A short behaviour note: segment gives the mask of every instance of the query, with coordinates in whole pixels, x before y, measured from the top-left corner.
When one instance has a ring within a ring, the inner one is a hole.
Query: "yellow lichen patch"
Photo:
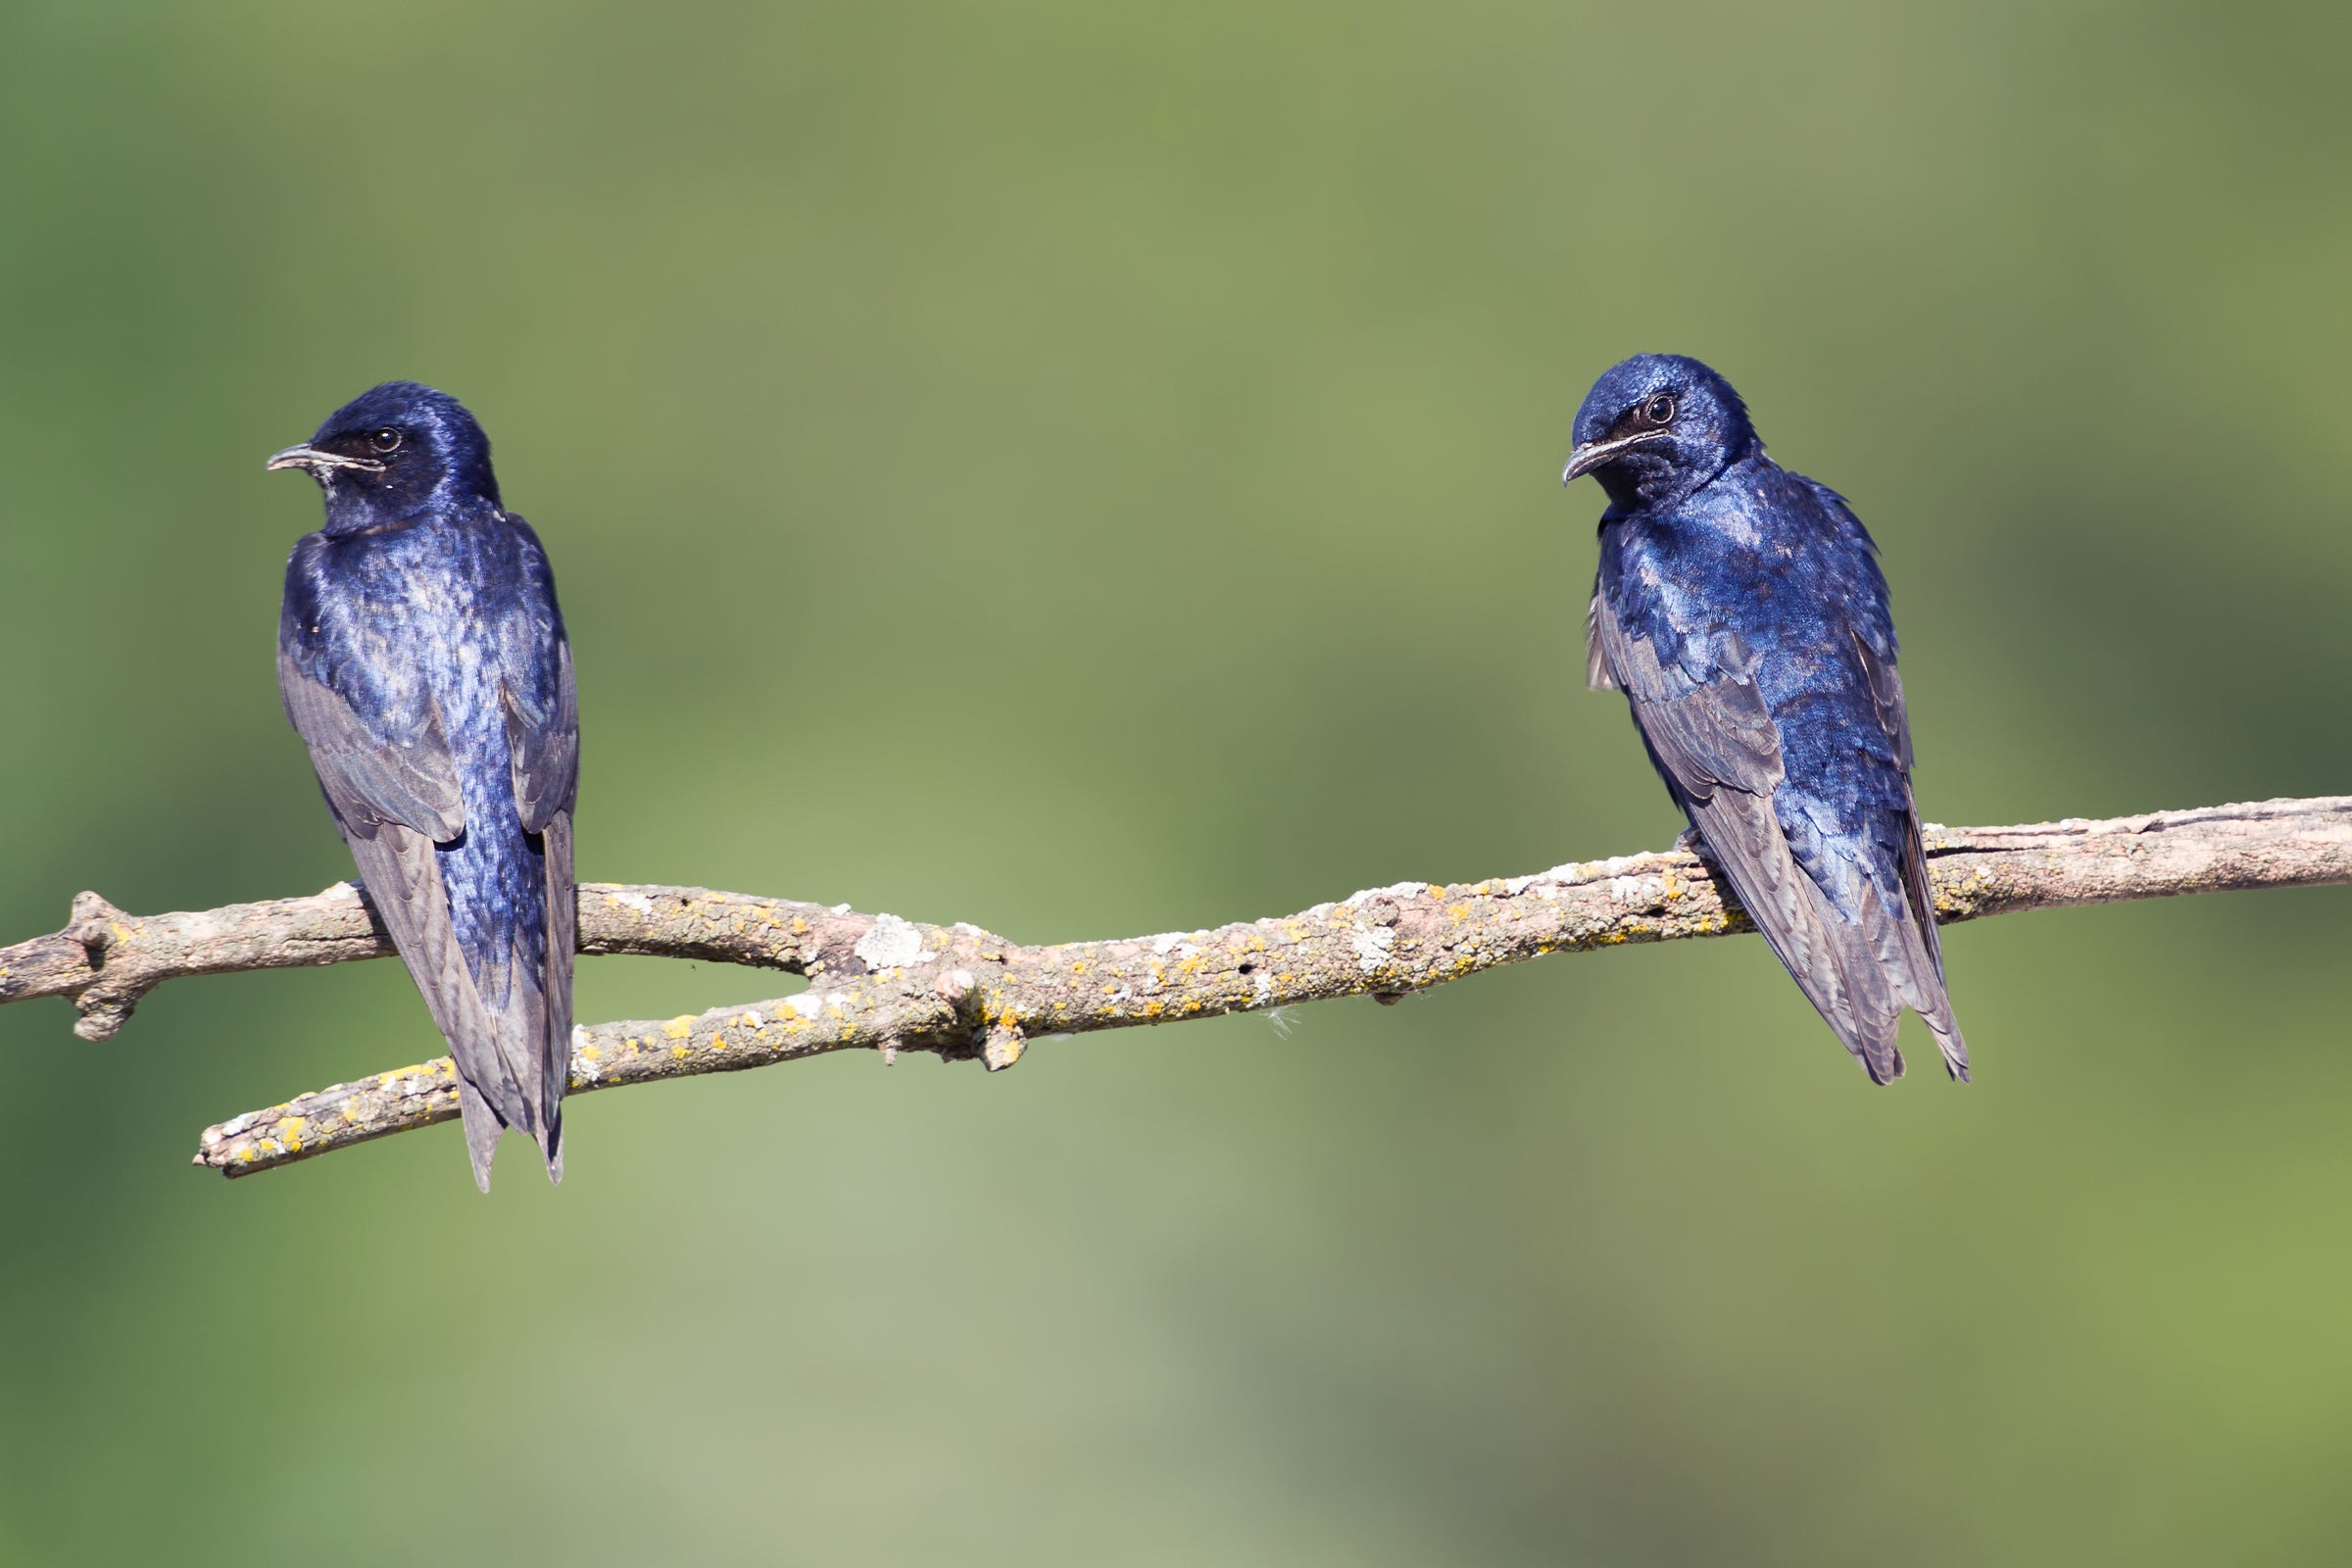
[[[714,1035],[711,1045],[711,1050],[724,1052],[729,1049],[729,1043],[722,1034]]]
[[[664,1027],[664,1032],[671,1040],[682,1040],[690,1035],[694,1015],[679,1015],[668,1022]]]
[[[1447,911],[1451,918],[1457,922],[1467,921],[1472,911],[1471,906],[1466,903],[1450,906]]]
[[[1072,962],[1069,972],[1074,976],[1081,976],[1086,973],[1088,966],[1087,960],[1080,959]]]
[[[671,1053],[673,1058],[683,1060],[690,1054],[688,1048],[682,1045],[672,1047]]]
[[[1162,1003],[1155,1000],[1147,1004],[1143,1010],[1143,1015],[1149,1018],[1156,1018],[1162,1015],[1164,1008]]]
[[[592,1061],[601,1059],[601,1048],[594,1044],[585,1044],[580,1049],[579,1054]]]

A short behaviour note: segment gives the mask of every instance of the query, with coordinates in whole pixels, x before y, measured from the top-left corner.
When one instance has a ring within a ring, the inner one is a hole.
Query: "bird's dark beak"
[[[1561,478],[1564,485],[1607,464],[1627,450],[1639,444],[1657,439],[1669,433],[1663,429],[1642,431],[1612,440],[1589,442],[1575,447]]]
[[[270,471],[291,468],[304,468],[322,480],[337,468],[351,468],[363,471],[380,473],[384,471],[384,465],[325,451],[307,445],[298,445],[280,451],[270,456],[266,465],[266,470]]]

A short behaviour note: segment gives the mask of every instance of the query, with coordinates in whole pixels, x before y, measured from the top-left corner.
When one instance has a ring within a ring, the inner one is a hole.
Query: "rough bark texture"
[[[1407,881],[1289,915],[1195,932],[1043,947],[1022,947],[969,925],[936,926],[848,909],[698,889],[587,884],[578,889],[580,952],[705,958],[806,975],[803,994],[662,1021],[612,1022],[575,1031],[570,1093],[785,1061],[851,1048],[928,1052],[1001,1068],[1016,1063],[1029,1037],[1161,1023],[1369,993],[1385,1000],[1545,954],[1750,930],[1697,857],[1682,850],[1561,866],[1542,873],[1451,886]],[[1945,923],[2018,910],[2238,889],[2352,882],[2352,796],[2230,806],[2105,820],[1928,831],[1938,920]],[[179,976],[390,956],[393,948],[363,899],[343,883],[317,897],[133,917],[85,892],[65,931],[0,951],[0,1004],[52,995],[75,999],[81,1038],[101,1041],[119,1030],[146,990]],[[237,1116],[203,1132],[195,1162],[243,1176],[457,1115],[453,1065],[444,1057]]]

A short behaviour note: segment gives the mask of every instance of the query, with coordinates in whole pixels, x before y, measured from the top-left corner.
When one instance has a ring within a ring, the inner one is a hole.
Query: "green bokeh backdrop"
[[[2352,74],[2341,7],[1612,5],[97,5],[17,0],[0,17],[1,941],[54,929],[82,886],[142,912],[315,890],[349,872],[270,678],[279,566],[317,496],[260,462],[372,380],[414,375],[466,398],[558,564],[584,697],[581,872],[818,898],[1048,939],[1148,932],[1281,911],[1405,876],[1462,880],[1663,844],[1678,828],[1615,700],[1582,691],[1581,618],[1598,493],[1556,487],[1575,403],[1607,363],[1643,348],[1702,354],[1745,391],[1777,455],[1852,497],[1893,578],[1930,816],[1989,823],[2350,789]],[[175,984],[108,1046],[80,1046],[59,1002],[0,1014],[0,1562],[1772,1563],[2341,1562],[2352,1540],[2352,1067],[2344,1024],[2352,889],[2024,915],[1953,931],[1947,954],[1980,1082],[1871,1091],[1752,939],[1542,962],[1413,1000],[1040,1045],[1012,1074],[858,1056],[582,1101],[557,1192],[514,1146],[487,1201],[446,1128],[230,1187],[184,1164],[207,1121],[438,1049],[403,972],[388,963]],[[582,968],[583,1017],[658,1015],[773,994],[772,975],[609,959]]]

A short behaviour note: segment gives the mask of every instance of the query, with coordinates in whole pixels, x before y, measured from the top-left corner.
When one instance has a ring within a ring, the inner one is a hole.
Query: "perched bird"
[[[487,1192],[497,1139],[510,1126],[537,1140],[552,1180],[562,1179],[561,1104],[570,1056],[575,918],[572,829],[578,760],[578,717],[572,662],[546,554],[527,522],[503,509],[485,434],[458,400],[421,385],[397,381],[375,387],[329,416],[309,443],[274,453],[267,467],[308,469],[324,493],[325,527],[299,540],[288,562],[277,647],[281,696],[370,897],[454,1055],[465,1134],[476,1183]]]
[[[1605,489],[1597,578],[1588,619],[1590,684],[1624,690],[1651,760],[1702,845],[1791,976],[1876,1083],[1904,1072],[1895,1038],[1904,1005],[1922,1015],[1953,1078],[1968,1079],[1967,1052],[1948,1000],[1910,775],[1913,758],[1886,590],[1871,538],[1839,495],[1769,459],[1738,393],[1710,368],[1688,357],[1642,355],[1614,366],[1595,383],[1577,414],[1564,483],[1590,472]]]

